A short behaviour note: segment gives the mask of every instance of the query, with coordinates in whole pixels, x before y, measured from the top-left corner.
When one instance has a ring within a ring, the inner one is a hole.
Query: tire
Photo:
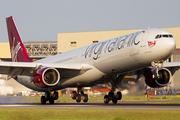
[[[84,91],[81,91],[81,95],[84,95]]]
[[[78,94],[76,96],[76,102],[80,102],[81,100],[81,96],[82,95]]]
[[[113,97],[112,102],[115,104],[117,104],[117,98],[115,97]]]
[[[46,100],[45,96],[41,96],[41,104],[46,104]]]
[[[76,99],[77,92],[75,91],[73,91],[71,97],[73,98],[71,99]]]
[[[114,93],[112,91],[108,93],[109,99],[110,100],[112,100],[114,96]]]
[[[116,98],[118,99],[116,100],[121,100],[122,98],[122,93],[121,92],[117,92]]]
[[[104,97],[104,103],[107,104],[109,103],[109,97],[110,96],[106,95]]]
[[[50,104],[54,104],[54,98],[51,96],[49,100],[49,102]]]
[[[46,93],[45,91],[45,96],[46,100],[49,100],[50,98],[50,92],[48,90]]]
[[[85,94],[81,96],[83,96],[83,102],[88,102],[88,96],[89,95]]]
[[[59,96],[58,97],[58,92],[54,92],[53,96],[54,100],[57,100]]]

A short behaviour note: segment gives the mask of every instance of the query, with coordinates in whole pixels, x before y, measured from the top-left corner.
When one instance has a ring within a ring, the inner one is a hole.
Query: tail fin
[[[10,47],[11,55],[13,63],[14,62],[32,62],[32,61],[29,57],[23,44],[20,37],[14,22],[12,16],[11,16],[7,18],[6,19],[7,27],[9,39]]]

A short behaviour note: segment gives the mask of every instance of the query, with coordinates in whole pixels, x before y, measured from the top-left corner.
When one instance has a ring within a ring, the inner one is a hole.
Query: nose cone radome
[[[172,38],[167,41],[168,42],[168,46],[167,49],[170,49],[168,50],[172,53],[171,54],[175,51],[176,47],[176,42],[174,38]]]
[[[170,39],[165,39],[161,40],[161,44],[162,42],[161,47],[162,48],[164,48],[160,50],[161,56],[164,60],[168,58],[172,55],[176,48],[176,42],[174,38],[168,38]]]

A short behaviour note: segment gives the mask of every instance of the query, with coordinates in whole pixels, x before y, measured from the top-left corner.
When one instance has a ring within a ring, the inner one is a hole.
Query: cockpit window
[[[165,38],[172,38],[173,37],[170,33],[169,35],[167,34],[160,35],[162,34],[158,35],[154,38],[157,39],[162,37]]]
[[[158,35],[154,38],[156,39],[160,36]]]
[[[170,36],[166,35],[162,35],[163,37],[168,38]]]
[[[174,36],[170,35],[168,36],[171,38]]]

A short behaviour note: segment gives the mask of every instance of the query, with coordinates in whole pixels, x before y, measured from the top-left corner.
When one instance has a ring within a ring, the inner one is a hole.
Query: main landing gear
[[[54,100],[57,100],[59,96],[58,97],[58,92],[54,92],[52,95],[49,91],[45,92],[45,96],[41,96],[41,104],[45,104],[48,100],[50,104],[54,104]]]
[[[82,92],[82,87],[78,87],[78,91],[79,92],[73,91],[71,96],[73,100],[74,99],[77,100],[75,101],[79,103],[79,101],[80,103],[82,99],[84,103],[85,102],[88,102],[88,95],[83,93],[85,92],[83,90]]]
[[[113,91],[110,91],[107,96],[106,94],[104,97],[104,103],[107,104],[112,100],[112,101],[115,105],[119,99],[120,101],[122,98],[122,93],[121,92],[117,92],[115,95]]]
[[[116,89],[118,84],[121,82],[122,82],[123,78],[124,78],[125,74],[118,75],[120,74],[116,73],[116,76],[114,80],[112,81],[111,82],[111,87],[112,85],[111,91],[107,94],[109,95],[105,95],[104,98],[104,103],[107,104],[112,100],[112,101],[115,105],[119,99],[120,101],[122,98],[122,93],[120,91],[116,93],[115,94],[115,89]]]

